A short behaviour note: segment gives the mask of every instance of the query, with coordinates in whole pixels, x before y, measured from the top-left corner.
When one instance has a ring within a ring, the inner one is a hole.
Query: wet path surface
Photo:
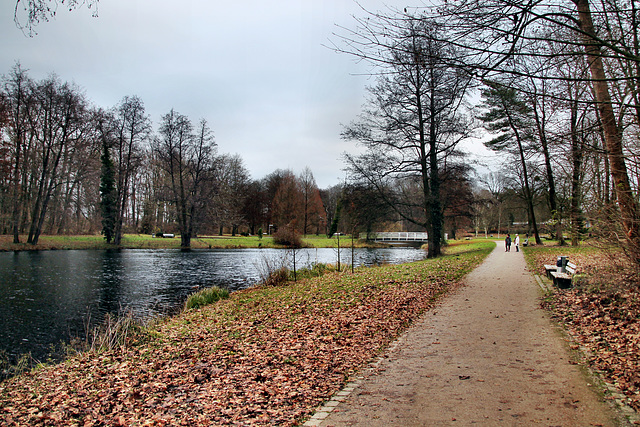
[[[539,307],[539,289],[532,276],[527,272],[523,254],[513,251],[507,253],[500,245],[467,279],[467,285],[447,297],[433,310],[427,313],[389,349],[380,363],[374,368],[364,373],[360,384],[339,403],[324,420],[312,419],[307,425],[338,426],[366,426],[527,425],[561,426],[619,425],[614,418],[615,414],[598,395],[578,366],[572,363],[562,335]]]

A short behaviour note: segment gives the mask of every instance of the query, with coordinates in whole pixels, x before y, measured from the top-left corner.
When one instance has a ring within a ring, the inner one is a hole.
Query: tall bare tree
[[[33,84],[26,71],[18,64],[12,68],[8,77],[4,78],[4,91],[8,114],[8,124],[7,129],[9,136],[10,155],[13,160],[11,178],[11,189],[12,211],[11,216],[13,239],[13,243],[20,243],[20,219],[22,212],[23,193],[24,187],[22,180],[25,162],[25,145],[27,141],[27,116]]]
[[[217,156],[215,163],[215,184],[216,192],[211,204],[211,210],[213,210],[213,217],[218,224],[221,235],[225,226],[230,226],[232,235],[236,235],[239,227],[245,219],[242,211],[244,207],[250,180],[248,171],[244,165],[242,159],[239,155],[224,155]]]
[[[81,135],[86,117],[87,102],[77,88],[62,82],[54,75],[40,83],[37,89],[36,102],[37,106],[29,116],[29,123],[34,133],[38,170],[38,175],[35,179],[36,189],[31,206],[31,218],[28,238],[27,242],[34,245],[38,242],[52,197],[56,188],[60,183],[60,165],[68,145],[82,141]]]
[[[148,142],[151,129],[150,120],[146,113],[143,101],[138,96],[126,96],[113,111],[113,125],[114,142],[112,148],[116,172],[116,218],[113,241],[115,245],[120,245],[123,233],[123,228],[128,205],[132,191],[132,180],[141,164],[145,146]]]
[[[286,227],[297,232],[302,229],[302,224],[304,217],[304,198],[301,183],[292,171],[285,171],[283,176],[275,193],[272,204],[272,216],[273,224],[278,228],[282,228]]]
[[[446,157],[452,162],[457,144],[467,136],[471,129],[461,110],[470,79],[456,67],[459,62],[458,52],[448,44],[438,39],[441,28],[437,23],[425,20],[420,16],[400,14],[378,15],[359,21],[360,29],[347,38],[347,47],[343,51],[369,61],[380,68],[377,85],[371,89],[367,106],[358,121],[348,126],[343,133],[344,139],[357,141],[368,149],[364,155],[345,155],[349,170],[354,178],[367,181],[383,194],[389,180],[413,177],[419,180],[420,197],[400,200],[387,198],[388,202],[402,218],[428,230],[429,257],[440,256],[444,221],[442,201],[440,168]]]
[[[303,208],[304,214],[302,230],[302,234],[305,235],[313,228],[318,235],[325,220],[324,217],[324,210],[321,197],[315,179],[311,170],[309,167],[305,167],[299,177],[303,198]]]
[[[166,194],[176,210],[177,221],[181,236],[181,247],[188,250],[191,245],[191,238],[197,230],[198,221],[202,219],[207,203],[213,197],[210,193],[213,187],[213,159],[215,144],[212,133],[205,119],[200,122],[195,132],[190,120],[185,116],[171,110],[168,114],[164,115],[160,124],[159,137],[153,142],[153,149],[158,157],[160,165],[167,179]]]

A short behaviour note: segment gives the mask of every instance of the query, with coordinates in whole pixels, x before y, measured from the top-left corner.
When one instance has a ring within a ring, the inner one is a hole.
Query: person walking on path
[[[517,233],[515,237],[514,243],[516,250],[516,252],[519,252],[519,243],[520,241],[519,236]]]
[[[539,307],[539,289],[532,275],[527,272],[523,255],[509,256],[496,248],[479,267],[467,276],[464,285],[443,298],[435,308],[429,311],[398,339],[371,368],[360,373],[361,378],[354,387],[347,387],[319,412],[326,412],[307,421],[306,426],[466,426],[470,425],[491,426],[588,426],[592,425],[611,426],[623,424],[623,420],[598,394],[578,366],[574,365],[563,340],[546,312]]]
[[[510,251],[511,243],[511,239],[510,234],[507,234],[507,237],[505,239],[505,251],[508,252]]]

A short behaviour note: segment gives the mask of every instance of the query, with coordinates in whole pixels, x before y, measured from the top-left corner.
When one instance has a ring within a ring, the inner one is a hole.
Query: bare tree
[[[25,160],[25,145],[27,141],[27,116],[33,84],[26,71],[18,64],[12,68],[8,77],[4,77],[4,90],[7,108],[8,122],[7,130],[9,135],[9,147],[10,155],[13,160],[12,165],[11,181],[12,223],[13,243],[19,243],[20,221],[22,206],[24,186],[22,182]]]
[[[326,189],[320,190],[320,194],[324,208],[326,222],[325,225],[325,232],[328,236],[330,232],[329,228],[332,225],[337,208],[338,202],[341,197],[343,191],[344,185],[342,184],[338,184]]]
[[[191,245],[191,239],[202,216],[205,211],[207,201],[211,199],[210,191],[213,187],[213,159],[215,144],[212,133],[204,119],[200,122],[195,134],[190,119],[172,110],[167,114],[163,116],[159,131],[159,136],[154,142],[153,148],[159,160],[159,164],[167,179],[167,193],[176,212],[177,221],[181,236],[181,247],[187,250]]]
[[[635,96],[624,97],[623,104],[614,105],[610,88],[611,83],[617,79],[638,80],[640,67],[636,2],[573,0],[569,3],[561,1],[524,3],[505,0],[462,0],[442,7],[433,15],[445,20],[451,32],[447,33],[447,40],[467,50],[467,61],[472,62],[477,74],[485,77],[502,73],[523,77],[526,73],[514,66],[514,59],[533,55],[544,58],[551,58],[563,49],[540,49],[541,45],[551,46],[555,45],[567,47],[566,55],[575,55],[575,47],[580,47],[587,60],[589,75],[587,79],[591,82],[603,134],[620,214],[620,225],[623,230],[629,254],[636,264],[640,264],[640,210],[630,182],[623,141],[624,130],[615,114],[627,105],[634,107],[638,106]],[[607,71],[607,61],[618,60],[630,74],[623,76]],[[558,33],[560,37],[550,39],[550,33],[544,29],[549,26],[554,26],[567,30]],[[573,76],[576,81],[583,81],[582,76]],[[611,24],[615,19],[619,20],[616,28]],[[551,76],[545,78],[562,79],[566,77]]]
[[[231,226],[231,234],[235,236],[240,225],[245,219],[242,209],[244,208],[250,181],[249,173],[243,163],[242,158],[238,155],[221,155],[216,158],[215,163],[215,185],[216,191],[211,208],[214,217],[219,226],[221,235],[225,225]]]
[[[497,214],[497,228],[498,237],[500,237],[502,228],[503,210],[503,196],[506,185],[506,177],[501,172],[491,172],[481,178],[481,182],[486,186],[492,196],[493,204]],[[494,214],[494,220],[496,215]]]
[[[458,230],[467,228],[471,223],[473,216],[473,205],[475,198],[473,192],[471,175],[473,171],[470,165],[458,163],[446,163],[441,169],[442,193],[442,202],[445,224],[450,239],[456,239]]]
[[[266,192],[263,181],[259,180],[251,180],[247,183],[244,201],[244,205],[242,210],[244,219],[248,225],[251,234],[260,234],[264,231],[262,227],[265,223],[266,219],[267,203]]]
[[[144,145],[148,143],[151,128],[150,119],[146,114],[143,101],[138,96],[125,96],[118,106],[112,111],[114,140],[112,148],[116,172],[116,190],[117,194],[116,205],[116,219],[113,243],[120,246],[125,218],[130,197],[132,193],[131,188],[133,177],[142,163],[142,154],[144,150]]]
[[[304,214],[302,232],[303,235],[307,235],[312,226],[315,229],[316,234],[319,234],[321,226],[325,222],[324,215],[324,210],[321,197],[315,179],[311,170],[309,167],[305,167],[305,168],[300,175],[299,179],[301,186],[303,201],[303,208]]]
[[[490,227],[494,224],[495,220],[493,209],[496,201],[491,192],[484,188],[476,187],[474,190],[474,198],[472,206],[473,210],[473,223],[475,231],[475,237],[478,237],[479,230],[484,231],[485,238],[488,238],[488,234]]]
[[[28,238],[27,242],[34,245],[38,242],[54,191],[60,182],[60,164],[68,145],[81,140],[81,135],[87,105],[85,99],[78,89],[66,83],[61,83],[57,76],[52,76],[40,83],[37,89],[36,100],[37,108],[33,110],[29,116],[30,126],[35,134],[36,159],[39,170],[38,175],[35,179],[36,189],[31,208],[31,218]]]
[[[436,23],[405,13],[390,16],[374,15],[372,20],[359,19],[360,29],[346,40],[348,48],[342,50],[379,66],[379,74],[376,86],[370,89],[370,97],[366,108],[358,121],[347,127],[343,133],[344,139],[357,141],[367,148],[367,153],[358,156],[346,155],[349,170],[354,178],[366,181],[381,191],[394,179],[404,180],[410,177],[419,179],[420,197],[395,201],[387,199],[389,203],[403,219],[427,229],[429,238],[429,257],[440,256],[444,221],[441,194],[440,168],[443,161],[455,154],[455,146],[468,135],[471,127],[460,112],[470,79],[456,67],[458,53],[436,36],[443,29]]]
[[[97,195],[97,179],[99,168],[97,152],[96,111],[90,106],[83,93],[74,85],[62,82],[54,75],[39,82],[33,81],[20,66],[16,65],[8,76],[4,77],[1,96],[6,106],[6,127],[2,134],[4,155],[7,164],[0,172],[2,180],[8,184],[1,206],[2,216],[10,222],[7,232],[13,233],[14,243],[20,243],[20,234],[29,231],[28,243],[37,244],[41,232],[58,233],[86,231],[99,218],[93,194]]]
[[[273,224],[279,228],[287,227],[292,230],[299,232],[304,216],[304,198],[301,184],[293,172],[287,171],[283,176],[275,193],[272,204],[272,216]]]

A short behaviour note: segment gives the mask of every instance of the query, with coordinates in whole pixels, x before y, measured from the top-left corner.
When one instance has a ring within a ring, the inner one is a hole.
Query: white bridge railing
[[[376,241],[380,241],[382,242],[387,241],[391,242],[395,241],[406,242],[414,241],[419,242],[428,242],[428,233],[424,232],[378,232],[376,233],[371,233],[369,238],[373,238],[375,242]],[[364,236],[366,239],[366,234]]]

